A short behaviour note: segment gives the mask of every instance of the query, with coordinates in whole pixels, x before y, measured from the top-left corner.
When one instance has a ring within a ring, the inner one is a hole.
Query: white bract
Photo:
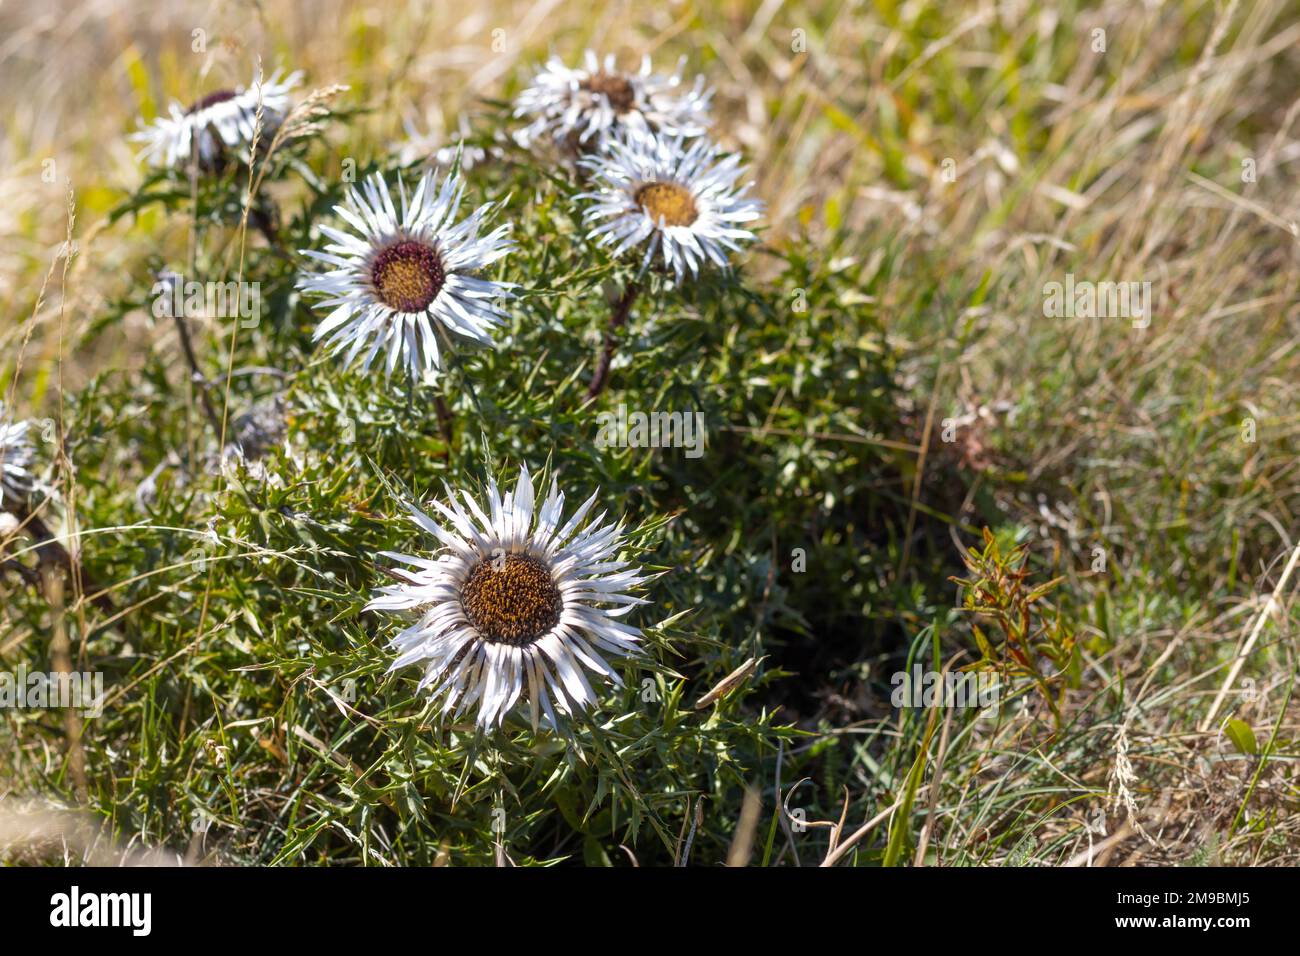
[[[30,492],[32,484],[32,476],[29,470],[34,459],[34,450],[28,435],[30,421],[13,422],[7,418],[4,406],[0,403],[0,507],[8,508],[25,499]]]
[[[712,91],[705,89],[702,77],[689,87],[682,81],[681,64],[672,76],[652,72],[649,56],[643,58],[638,73],[619,72],[612,54],[601,60],[594,51],[587,50],[581,67],[572,69],[553,56],[515,101],[515,116],[532,120],[516,137],[524,147],[547,139],[562,145],[597,145],[605,135],[617,129],[687,136],[703,135],[710,122],[709,107]]]
[[[736,182],[743,172],[738,154],[722,155],[708,139],[664,138],[646,134],[629,134],[609,139],[603,152],[585,157],[581,162],[590,171],[593,190],[579,197],[592,201],[583,218],[594,226],[588,236],[603,245],[613,245],[615,256],[645,243],[644,269],[658,250],[679,283],[687,271],[696,276],[702,263],[708,260],[724,270],[729,267],[728,253],[741,250],[740,243],[755,240],[755,234],[740,225],[759,219],[765,204],[747,196],[751,183],[737,189]]]
[[[300,82],[301,72],[294,72],[282,80],[278,69],[270,78],[259,83],[257,78],[247,87],[219,90],[203,97],[188,107],[176,102],[170,103],[167,116],[160,116],[151,124],[143,127],[130,138],[145,145],[140,156],[155,165],[182,167],[194,156],[202,167],[210,167],[216,164],[225,150],[230,149],[246,160],[254,137],[259,103],[262,109],[260,140],[265,143],[279,126],[289,109],[291,90]]]
[[[482,279],[475,274],[505,256],[513,248],[507,223],[480,238],[479,231],[494,205],[483,205],[459,223],[455,221],[465,187],[458,173],[446,175],[439,189],[436,171],[426,171],[410,195],[399,175],[397,207],[383,177],[376,172],[359,190],[350,187],[345,202],[334,210],[353,231],[322,225],[319,230],[332,241],[323,251],[303,250],[303,254],[333,267],[322,274],[304,273],[297,284],[307,293],[323,296],[314,306],[331,311],[314,332],[315,340],[324,340],[334,354],[347,349],[346,362],[350,364],[365,348],[364,369],[382,353],[388,375],[401,363],[413,377],[441,367],[439,336],[447,343],[452,335],[485,346],[493,345],[492,330],[506,320],[495,300],[509,296],[511,285]]]
[[[645,600],[627,593],[648,579],[618,555],[623,545],[622,525],[603,524],[604,513],[582,525],[597,498],[594,494],[564,522],[564,496],[553,479],[546,498],[536,502],[530,473],[524,465],[514,491],[501,496],[494,481],[489,481],[487,512],[465,491],[459,501],[449,486],[447,503],[432,502],[440,521],[409,505],[414,521],[441,542],[441,552],[429,558],[384,552],[385,556],[409,566],[391,571],[403,583],[382,587],[367,608],[389,611],[419,611],[419,620],[396,635],[394,669],[416,664],[425,670],[419,688],[444,699],[443,712],[459,714],[478,703],[477,724],[484,729],[498,725],[518,702],[527,701],[534,730],[540,722],[556,727],[556,711],[569,717],[592,706],[597,698],[584,669],[621,686],[622,681],[605,658],[635,655],[642,632],[618,619]]]

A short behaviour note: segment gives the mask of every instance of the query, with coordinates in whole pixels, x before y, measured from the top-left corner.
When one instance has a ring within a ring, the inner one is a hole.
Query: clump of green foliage
[[[87,800],[116,838],[227,861],[252,863],[627,862],[722,861],[734,838],[740,797],[747,787],[766,794],[761,859],[772,860],[778,751],[790,773],[820,755],[798,748],[800,703],[822,692],[818,648],[854,648],[890,636],[899,595],[881,568],[896,557],[907,506],[880,488],[897,483],[898,453],[878,437],[896,409],[893,359],[855,263],[828,264],[798,245],[762,249],[762,282],[741,271],[674,288],[652,270],[620,340],[610,386],[593,401],[585,392],[613,304],[638,262],[611,258],[582,237],[579,173],[482,136],[493,156],[467,173],[474,202],[499,201],[519,246],[494,277],[520,286],[496,350],[457,350],[441,374],[420,383],[349,369],[312,347],[315,314],[294,289],[302,250],[320,246],[318,228],[350,182],[374,173],[414,175],[380,154],[357,164],[331,150],[327,132],[348,116],[340,109],[248,166],[233,161],[215,176],[157,172],[114,215],[123,228],[161,211],[169,218],[150,270],[260,283],[261,322],[194,325],[196,370],[181,351],[152,357],[141,374],[104,373],[68,401],[65,440],[75,471],[77,521],[88,533],[80,556],[87,578],[109,583],[118,615],[70,619],[80,667],[107,673],[108,706],[82,729]],[[650,637],[647,659],[627,666],[626,689],[605,691],[598,711],[555,734],[512,722],[490,735],[438,717],[410,673],[389,673],[392,621],[362,610],[383,575],[378,552],[434,550],[400,506],[505,475],[522,462],[555,470],[572,500],[600,489],[601,506],[628,518],[636,560],[660,573],[636,622]],[[706,450],[600,447],[599,415],[619,408],[701,414],[708,435]],[[78,786],[68,765],[23,748],[14,769],[37,792],[69,795]],[[153,307],[154,276],[141,274],[134,294],[106,309],[101,329]],[[16,595],[12,612],[36,631],[54,614],[36,590]],[[272,422],[253,455],[221,453],[260,416]],[[702,707],[696,705],[729,674],[753,660],[743,679]]]

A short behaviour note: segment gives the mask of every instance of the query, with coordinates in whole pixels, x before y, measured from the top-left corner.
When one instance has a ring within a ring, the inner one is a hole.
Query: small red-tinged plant
[[[982,550],[969,549],[963,557],[968,576],[950,578],[962,588],[962,610],[971,613],[971,631],[981,658],[969,669],[997,672],[1006,683],[1019,678],[1030,678],[1050,708],[1059,729],[1061,722],[1066,689],[1078,683],[1080,660],[1075,637],[1064,622],[1059,610],[1043,599],[1063,580],[1059,577],[1035,586],[1031,580],[1033,573],[1027,566],[1027,544],[1004,551],[988,527],[984,529]]]

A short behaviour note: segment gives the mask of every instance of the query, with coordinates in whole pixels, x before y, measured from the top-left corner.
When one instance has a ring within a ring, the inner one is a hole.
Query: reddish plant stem
[[[619,331],[626,325],[633,304],[639,291],[639,286],[635,281],[628,285],[612,311],[609,326],[605,333],[603,349],[587,391],[587,398],[591,399],[599,395],[608,383],[612,360],[617,347]]]
[[[221,422],[211,401],[209,393],[209,383],[199,367],[185,318],[182,314],[173,316],[184,355],[191,371],[191,380],[197,388],[202,406],[205,414],[219,437],[222,433]]]
[[[59,566],[71,575],[80,572],[84,590],[93,604],[105,612],[112,613],[117,609],[105,591],[97,586],[94,581],[86,577],[79,567],[74,567],[74,559],[58,540],[41,518],[33,512],[25,511],[15,513],[21,527],[36,542],[36,554],[41,567]]]

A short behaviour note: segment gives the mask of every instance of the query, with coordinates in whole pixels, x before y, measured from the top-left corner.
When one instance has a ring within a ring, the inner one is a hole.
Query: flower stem
[[[64,582],[58,569],[46,566],[43,576],[44,591],[50,611],[52,630],[50,645],[51,664],[59,675],[72,675],[71,647],[67,627]],[[83,728],[78,710],[69,706],[64,713],[64,725],[66,737],[69,770],[80,802],[84,805],[88,799],[84,749],[81,742]]]
[[[611,314],[609,326],[605,334],[603,349],[587,391],[587,398],[591,399],[599,395],[607,385],[612,361],[617,346],[619,330],[626,324],[632,306],[640,290],[638,283],[634,281],[628,284],[623,294],[615,305]]]
[[[445,398],[440,394],[435,397],[435,409],[446,448],[446,457],[450,458],[452,446],[454,438],[453,417]]]
[[[446,446],[444,457],[450,461],[454,436],[454,418],[443,393],[445,389],[445,380],[440,380],[434,397],[435,413],[438,420],[441,435]],[[452,341],[439,324],[435,322],[434,327],[438,336],[442,339],[449,355],[454,347]],[[413,403],[413,384],[408,384],[408,403]]]
[[[173,316],[184,355],[191,371],[191,380],[197,386],[202,406],[205,414],[218,436],[222,435],[221,420],[217,415],[209,394],[209,383],[199,367],[184,314]]]

